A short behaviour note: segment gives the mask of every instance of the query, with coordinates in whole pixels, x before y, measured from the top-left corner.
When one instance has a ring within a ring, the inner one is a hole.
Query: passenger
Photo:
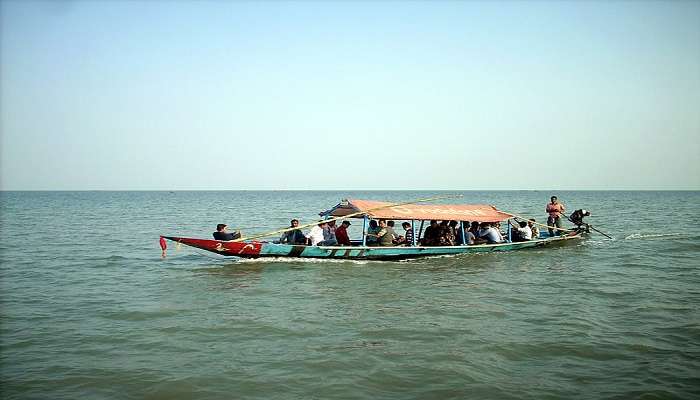
[[[507,236],[505,230],[501,227],[501,223],[499,222],[496,222],[491,224],[491,226],[495,228],[501,235],[503,237]]]
[[[471,232],[474,236],[478,238],[479,224],[479,222],[475,221],[473,221],[470,226],[469,228],[469,232]]]
[[[394,226],[395,224],[393,220],[389,220],[388,222],[387,220],[387,225],[386,229],[391,233],[394,243],[399,237],[399,236],[394,230]]]
[[[438,242],[437,246],[453,246],[455,242],[454,232],[449,225],[449,221],[445,220],[440,223],[439,229]]]
[[[534,219],[529,219],[528,222],[528,226],[530,227],[532,234],[532,238],[535,239],[539,238],[539,229],[537,225],[535,224],[536,220]]]
[[[550,215],[548,216],[547,225],[550,227],[556,226],[558,228],[562,228],[562,216],[565,211],[565,208],[563,204],[558,202],[558,198],[556,196],[552,196],[550,200],[551,202],[546,205],[546,212]],[[548,228],[550,236],[554,236],[554,228]],[[561,230],[557,230],[556,234],[560,236]]]
[[[437,245],[439,232],[439,228],[436,220],[431,220],[429,226],[425,230],[422,241],[421,240],[421,245],[426,246],[432,246]]]
[[[347,229],[351,224],[349,221],[345,220],[341,223],[341,226],[336,229],[335,234],[338,245],[345,246],[350,246],[351,242],[347,233]]]
[[[411,246],[413,245],[413,241],[414,233],[410,223],[408,222],[404,222],[403,221],[402,226],[405,230],[405,236],[399,236],[399,239],[397,239],[396,244]]]
[[[519,242],[528,241],[532,239],[532,232],[528,225],[527,221],[516,221],[517,225],[512,223],[509,219],[509,223],[513,228],[511,231],[511,238],[513,242]]]
[[[306,238],[300,229],[295,229],[283,233],[278,242],[282,244],[288,244],[297,245],[306,243]],[[295,228],[299,226],[299,222],[296,218],[290,221],[290,228]]]
[[[452,235],[455,239],[455,240],[452,241],[456,243],[456,238],[459,236],[457,235],[461,235],[460,230],[458,226],[458,222],[453,220],[449,222],[449,226],[452,233]]]
[[[227,224],[217,224],[216,230],[213,234],[214,240],[228,241],[237,239],[241,238],[241,232],[237,230],[232,232],[231,233],[227,232]]]
[[[504,241],[502,236],[498,230],[493,227],[491,223],[485,221],[482,225],[482,229],[480,229],[480,238],[485,239],[488,244],[492,244],[501,243]]]
[[[327,224],[323,221],[319,221],[317,225],[312,227],[308,234],[304,235],[307,239],[307,244],[312,246],[321,245],[324,240],[324,228]]]
[[[377,244],[377,239],[376,235],[379,231],[380,229],[376,220],[370,220],[369,223],[369,227],[367,231],[367,235],[366,242],[368,246],[372,246]]]
[[[331,220],[333,221],[328,221],[323,229],[323,235],[324,239],[321,245],[330,246],[337,244],[336,233],[335,220]]]
[[[386,222],[384,220],[380,220],[378,225],[380,229],[376,234],[367,234],[367,236],[373,236],[377,238],[377,241],[375,245],[387,247],[389,246],[393,246],[393,236],[387,228]]]
[[[474,235],[478,238],[482,238],[485,235],[488,228],[489,228],[489,224],[486,222],[482,222],[479,224],[479,228],[476,235]]]
[[[456,238],[456,244],[459,245],[473,245],[475,242],[475,238],[474,234],[470,231],[465,229],[464,232],[464,242],[462,239],[462,229],[458,227],[458,232]],[[468,226],[469,225],[468,221],[463,223]]]

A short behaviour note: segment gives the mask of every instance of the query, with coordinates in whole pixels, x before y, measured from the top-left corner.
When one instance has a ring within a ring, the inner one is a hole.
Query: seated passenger
[[[380,229],[376,220],[370,220],[369,223],[369,227],[366,234],[367,238],[366,239],[366,243],[368,246],[377,244],[377,239],[376,235],[379,231]]]
[[[228,241],[237,239],[241,238],[241,232],[237,230],[231,233],[227,232],[227,224],[217,224],[216,230],[213,234],[214,240]]]
[[[438,246],[453,246],[455,241],[454,231],[449,225],[449,221],[445,220],[440,223],[438,233],[439,231],[438,238]]]
[[[321,245],[328,246],[332,246],[337,244],[336,233],[335,220],[327,222],[323,228],[323,235],[324,239],[322,243],[318,244]]]
[[[347,229],[351,224],[349,221],[345,220],[341,223],[341,226],[336,229],[335,234],[338,245],[345,246],[350,246],[351,242],[347,233]]]
[[[495,222],[490,225],[500,233],[501,237],[505,237],[506,235],[506,234],[505,230],[501,227],[501,223],[499,222]]]
[[[479,238],[485,240],[488,244],[492,244],[501,243],[504,241],[502,236],[499,231],[492,226],[490,222],[484,222],[481,224],[481,228],[479,232]]]
[[[393,236],[387,228],[385,220],[380,220],[378,225],[380,229],[376,234],[367,234],[368,237],[373,236],[377,238],[377,242],[372,245],[379,246],[393,246]]]
[[[449,222],[449,227],[456,241],[457,236],[461,230],[458,225],[460,224],[457,221],[453,220]]]
[[[462,229],[458,227],[457,231],[456,240],[456,244],[459,245],[473,245],[475,242],[475,238],[474,234],[470,231],[466,229],[464,231],[464,240],[463,242]],[[465,227],[469,225],[468,222],[465,222]]]
[[[526,221],[516,221],[517,225],[512,223],[509,219],[509,223],[512,227],[511,234],[511,238],[513,242],[519,242],[528,241],[532,239],[532,232],[528,225]]]
[[[297,245],[302,244],[306,244],[306,238],[300,229],[294,229],[283,233],[277,243]],[[295,228],[299,226],[299,222],[296,218],[290,221],[290,228]]]
[[[470,232],[476,236],[474,237],[478,237],[477,232],[478,234],[479,228],[479,222],[475,221],[473,221],[470,226],[469,229]]]
[[[529,219],[528,222],[528,226],[530,227],[532,234],[532,238],[535,239],[539,238],[539,229],[537,225],[535,224],[536,220],[534,219]]]
[[[421,244],[423,246],[433,246],[437,245],[438,241],[439,230],[438,225],[436,220],[431,220],[429,226],[425,230]]]
[[[394,243],[399,237],[399,236],[394,230],[394,226],[395,224],[393,220],[390,220],[385,223],[387,224],[386,228],[392,236]]]
[[[400,245],[411,246],[413,245],[413,241],[414,233],[410,223],[408,222],[404,222],[403,221],[402,226],[405,230],[405,236],[399,236],[399,237],[395,242],[395,244]]]
[[[324,238],[323,232],[326,224],[324,221],[320,221],[317,225],[312,227],[308,234],[304,235],[307,239],[307,244],[310,244],[311,246],[322,245]]]

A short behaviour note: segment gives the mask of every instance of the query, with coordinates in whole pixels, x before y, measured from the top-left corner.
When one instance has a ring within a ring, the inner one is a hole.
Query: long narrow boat
[[[161,244],[165,250],[164,239],[201,249],[225,256],[248,258],[274,257],[313,258],[394,260],[432,256],[501,251],[510,251],[568,242],[581,239],[582,234],[580,230],[565,231],[558,235],[550,236],[544,229],[539,238],[521,242],[507,242],[490,244],[444,246],[422,246],[415,243],[405,246],[367,246],[365,240],[369,219],[378,219],[409,221],[417,239],[421,234],[424,221],[435,220],[452,220],[462,222],[501,222],[511,219],[513,215],[499,210],[489,205],[468,205],[464,204],[444,205],[430,205],[408,204],[393,205],[389,203],[365,200],[344,200],[333,208],[320,214],[327,218],[337,219],[347,217],[363,219],[363,241],[353,241],[353,246],[318,246],[281,244],[272,242],[255,240],[227,241],[169,236],[161,236]],[[420,229],[416,232],[416,225],[420,221]]]

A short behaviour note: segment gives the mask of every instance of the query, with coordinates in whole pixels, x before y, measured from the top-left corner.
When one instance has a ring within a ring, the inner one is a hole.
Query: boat
[[[496,209],[493,205],[473,204],[428,205],[416,203],[434,199],[421,200],[403,203],[394,203],[355,199],[342,201],[331,209],[320,213],[325,222],[342,219],[353,218],[363,220],[363,232],[361,240],[353,240],[351,246],[319,246],[286,244],[256,240],[293,229],[287,228],[260,235],[230,241],[172,236],[161,236],[160,242],[164,257],[167,246],[165,240],[168,240],[228,257],[249,258],[278,257],[331,259],[382,260],[398,260],[434,256],[519,250],[570,242],[581,239],[584,232],[580,230],[562,230],[550,236],[546,229],[541,229],[540,238],[519,242],[508,240],[502,243],[444,246],[422,246],[414,239],[413,243],[401,246],[368,246],[366,242],[366,234],[370,219],[409,221],[415,237],[419,239],[426,221],[435,220],[451,220],[460,222],[457,234],[463,234],[465,222],[488,222],[492,223],[507,221],[518,216]],[[297,229],[315,225],[319,221],[298,227]],[[508,224],[507,239],[511,238],[510,224]]]

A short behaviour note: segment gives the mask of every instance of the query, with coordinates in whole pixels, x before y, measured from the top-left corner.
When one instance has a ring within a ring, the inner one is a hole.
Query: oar
[[[547,226],[549,225],[539,223],[535,221],[533,224],[548,228],[548,229],[557,230],[568,232],[572,231],[569,229],[560,228],[555,226]],[[531,219],[526,217],[525,217],[515,214],[508,212],[503,212],[515,218],[518,218],[522,220],[528,221]]]
[[[595,228],[591,225],[588,225],[590,228],[599,233],[610,239],[612,239],[614,238],[610,236],[599,230]]]
[[[591,229],[592,229],[597,232],[610,239],[612,239],[614,238],[601,231],[595,228],[591,225],[589,224],[585,224]],[[566,219],[572,223],[573,223],[576,225],[567,215],[566,218]]]
[[[463,197],[463,195],[447,195],[430,198],[420,199],[407,202],[397,203],[380,206],[334,218],[323,220],[322,223],[325,223],[368,213],[372,211],[399,206],[424,202],[439,200],[449,198]],[[249,237],[234,239],[233,242],[237,242],[265,237],[290,231],[310,227],[318,224],[322,222],[317,221],[315,222],[295,227],[290,227],[262,234],[254,235]]]

